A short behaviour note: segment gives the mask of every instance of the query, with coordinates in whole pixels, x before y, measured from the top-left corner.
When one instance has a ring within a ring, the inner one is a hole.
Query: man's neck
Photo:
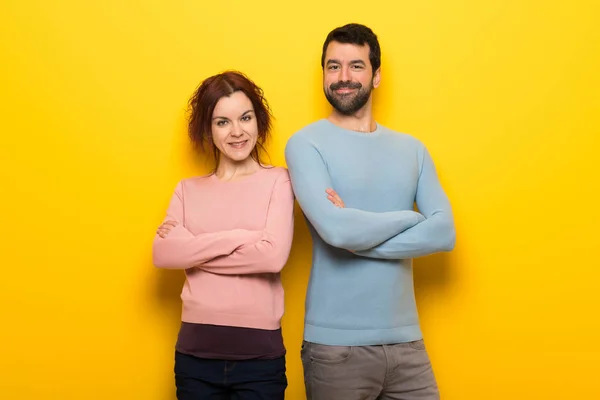
[[[368,103],[362,109],[351,115],[344,115],[334,109],[327,119],[334,124],[342,128],[363,133],[372,133],[376,128],[376,123],[372,114],[372,109]]]

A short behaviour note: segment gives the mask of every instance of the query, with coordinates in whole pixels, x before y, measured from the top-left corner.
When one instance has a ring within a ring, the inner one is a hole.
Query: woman
[[[270,133],[271,125],[270,109],[261,89],[239,72],[226,72],[206,79],[190,99],[189,135],[193,143],[205,150],[210,149],[215,156],[216,168],[212,174],[183,180],[177,186],[169,206],[166,219],[159,228],[153,244],[153,262],[157,268],[185,269],[186,279],[181,296],[183,303],[182,322],[176,346],[175,363],[175,376],[178,399],[283,399],[287,385],[284,347],[280,323],[284,308],[284,295],[279,273],[288,259],[292,241],[294,198],[287,169],[266,166],[261,163],[259,151]]]

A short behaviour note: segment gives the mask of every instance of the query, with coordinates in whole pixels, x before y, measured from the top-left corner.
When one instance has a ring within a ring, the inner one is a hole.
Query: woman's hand
[[[165,238],[172,229],[177,226],[178,223],[176,221],[172,221],[168,220],[161,224],[157,230],[157,234],[162,238]]]

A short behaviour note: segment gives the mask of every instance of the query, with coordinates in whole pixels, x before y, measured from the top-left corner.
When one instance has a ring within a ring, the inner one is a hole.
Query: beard
[[[373,81],[372,79],[368,87],[364,87],[359,82],[341,81],[332,84],[328,87],[324,86],[324,92],[327,99],[334,109],[344,115],[351,115],[362,109],[368,101],[373,89]],[[335,90],[342,89],[342,88],[353,89],[358,89],[353,93],[339,95],[335,93]]]

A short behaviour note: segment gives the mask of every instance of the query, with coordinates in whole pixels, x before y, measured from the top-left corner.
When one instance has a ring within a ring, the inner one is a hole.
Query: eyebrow
[[[328,59],[326,65],[328,66],[331,64],[341,64],[343,63],[339,60],[335,59]],[[351,59],[350,64],[359,64],[365,66],[366,66],[366,64],[363,60],[357,59],[356,60],[352,60]]]
[[[353,60],[349,63],[352,64],[359,64],[365,66],[366,66],[366,63],[362,60]]]
[[[229,118],[221,116],[216,116],[212,118],[212,120],[221,119],[228,120]],[[250,113],[255,111],[252,109],[250,109],[246,111],[241,115],[242,117]]]

